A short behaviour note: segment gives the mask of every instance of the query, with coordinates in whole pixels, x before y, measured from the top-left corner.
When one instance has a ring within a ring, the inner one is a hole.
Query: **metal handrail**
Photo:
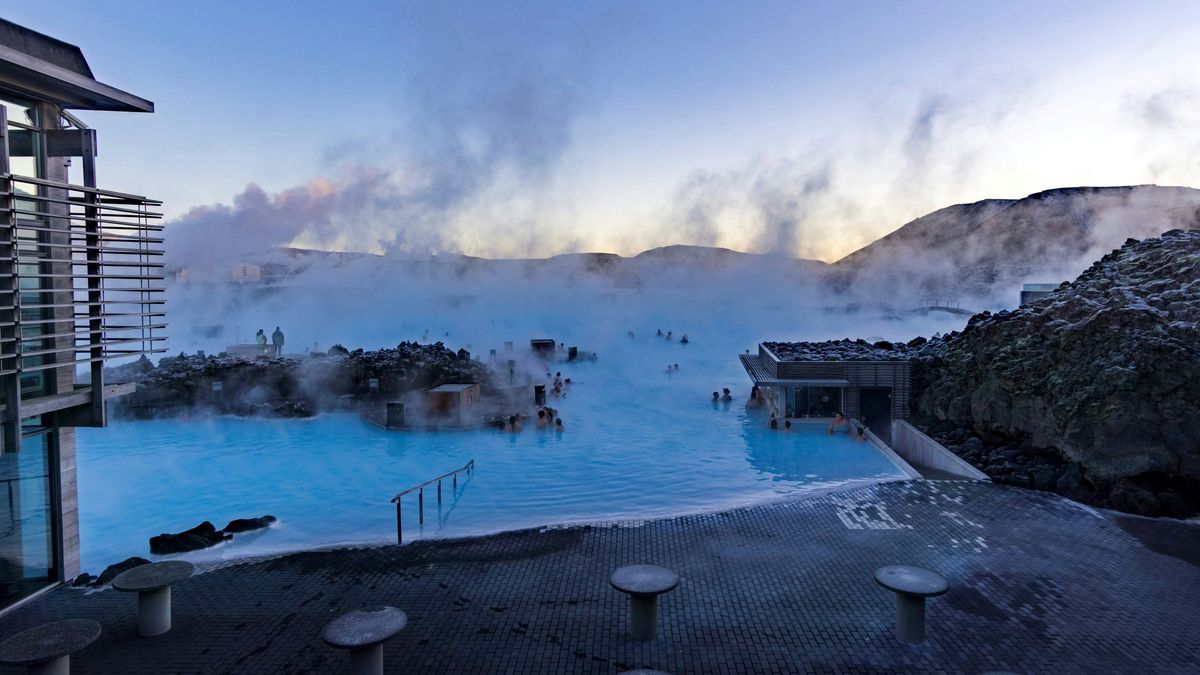
[[[403,544],[402,525],[402,515],[401,498],[405,495],[414,492],[418,492],[419,500],[419,523],[423,525],[423,492],[424,488],[435,483],[437,484],[437,495],[439,506],[442,501],[442,481],[447,478],[451,478],[453,482],[452,488],[457,489],[458,484],[457,475],[462,472],[466,472],[470,476],[473,472],[475,460],[471,459],[464,466],[420,484],[397,493],[390,501],[396,505],[397,529],[397,536],[398,544]]]

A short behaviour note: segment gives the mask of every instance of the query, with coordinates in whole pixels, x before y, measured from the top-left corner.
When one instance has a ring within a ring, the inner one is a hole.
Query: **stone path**
[[[136,602],[126,594],[59,589],[12,614],[0,623],[0,639],[40,622],[69,617],[92,618],[104,625],[101,639],[71,658],[73,673],[345,673],[346,655],[325,645],[318,635],[326,622],[344,612],[367,605],[394,604],[409,614],[409,625],[385,647],[388,673],[609,673],[640,666],[679,673],[790,672],[905,673],[913,672],[1126,673],[1196,672],[1200,645],[1200,525],[1125,517],[1085,508],[1053,495],[986,483],[906,480],[837,492],[786,503],[623,526],[531,530],[475,539],[297,554],[213,569],[176,585],[174,629],[160,638],[138,638]],[[928,603],[928,642],[910,647],[893,639],[894,598],[871,579],[875,568],[895,562],[931,567],[951,580],[950,592]],[[667,566],[681,574],[680,586],[661,600],[659,639],[637,644],[626,636],[626,597],[609,586],[608,577],[616,566],[645,562]]]

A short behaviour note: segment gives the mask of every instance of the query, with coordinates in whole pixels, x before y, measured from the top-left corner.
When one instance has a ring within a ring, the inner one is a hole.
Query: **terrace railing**
[[[391,501],[396,505],[397,535],[398,544],[403,544],[402,513],[402,505],[401,500],[403,496],[416,492],[418,493],[418,516],[420,525],[424,523],[423,511],[424,499],[423,494],[424,488],[437,483],[437,498],[439,506],[442,502],[442,482],[447,479],[452,479],[452,489],[456,490],[458,486],[458,473],[466,473],[469,478],[473,473],[475,462],[473,458],[463,466],[459,468],[425,482],[402,491],[396,494]]]

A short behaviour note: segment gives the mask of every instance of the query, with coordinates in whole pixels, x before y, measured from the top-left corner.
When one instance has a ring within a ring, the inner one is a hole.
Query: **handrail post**
[[[396,544],[404,544],[404,528],[402,525],[400,510],[400,497],[396,497]]]
[[[423,524],[423,487],[419,491],[419,524]]]
[[[438,490],[437,495],[439,507],[442,503],[442,482],[440,479],[438,482]]]

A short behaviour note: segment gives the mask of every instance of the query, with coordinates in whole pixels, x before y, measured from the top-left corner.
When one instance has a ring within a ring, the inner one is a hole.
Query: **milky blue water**
[[[609,343],[597,362],[551,365],[574,381],[564,399],[551,399],[564,421],[566,432],[538,431],[531,424],[519,435],[490,430],[461,432],[402,432],[381,430],[351,414],[328,414],[306,420],[217,418],[113,423],[106,429],[78,429],[78,468],[82,564],[90,572],[130,555],[148,556],[148,537],[161,532],[177,532],[209,519],[220,529],[229,519],[272,514],[280,519],[278,525],[188,557],[195,559],[226,558],[346,543],[394,540],[397,515],[389,499],[398,491],[475,460],[478,470],[454,492],[446,482],[439,510],[435,490],[426,490],[424,527],[418,526],[416,495],[404,499],[405,540],[466,535],[568,522],[638,519],[718,509],[779,498],[850,481],[902,478],[904,473],[872,445],[826,434],[824,426],[800,425],[791,433],[768,430],[760,412],[744,408],[749,384],[730,346],[683,345],[648,336]],[[738,398],[730,404],[712,404],[710,392],[729,386]],[[666,373],[668,363],[679,363],[679,370]]]

